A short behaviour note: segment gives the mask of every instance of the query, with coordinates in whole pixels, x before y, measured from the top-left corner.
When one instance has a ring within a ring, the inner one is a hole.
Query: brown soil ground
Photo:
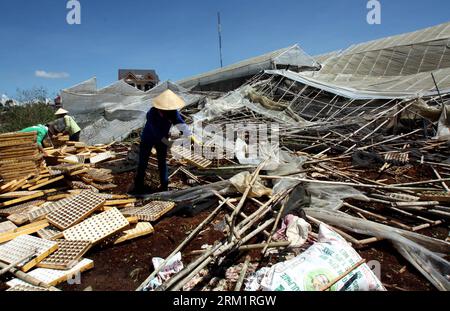
[[[95,268],[82,274],[80,285],[60,284],[59,288],[66,291],[82,291],[88,288],[97,291],[133,291],[148,277],[152,270],[152,257],[166,257],[177,247],[190,232],[208,216],[209,211],[205,211],[194,217],[174,216],[163,219],[155,225],[155,233],[149,236],[140,238],[117,246],[99,246],[91,250],[86,257],[94,260]],[[375,260],[381,262],[382,282],[386,285],[388,290],[433,291],[435,288],[387,242],[379,242],[359,251],[362,257],[368,261]],[[188,264],[193,258],[185,255],[192,251],[200,249],[203,244],[212,244],[224,236],[222,232],[215,230],[213,224],[201,233],[183,252],[183,263]],[[134,173],[124,173],[116,176],[116,183],[119,187],[113,192],[118,193],[125,193],[132,183]],[[434,228],[421,232],[442,239],[446,239],[448,232],[447,228]],[[4,283],[8,278],[3,276],[0,280],[0,291],[6,288]],[[219,216],[216,224],[224,218]]]

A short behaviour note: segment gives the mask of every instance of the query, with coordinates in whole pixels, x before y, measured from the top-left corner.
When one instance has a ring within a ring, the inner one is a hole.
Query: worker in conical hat
[[[69,140],[79,142],[80,138],[81,129],[74,119],[74,118],[70,116],[68,111],[62,108],[61,108],[56,111],[55,116],[58,118],[55,122],[55,127],[59,127],[57,131],[61,133],[64,133],[69,135]]]
[[[183,132],[183,135],[192,137],[191,132],[181,116],[178,110],[182,109],[185,105],[184,100],[170,90],[166,90],[153,100],[153,106],[148,112],[146,118],[147,120],[141,136],[140,150],[139,155],[139,165],[135,179],[134,190],[130,193],[137,194],[143,194],[145,190],[144,184],[145,174],[152,148],[154,147],[157,153],[158,165],[161,185],[159,191],[167,191],[169,183],[168,172],[168,168],[166,160],[168,149],[168,140],[171,127],[176,125],[179,130]]]

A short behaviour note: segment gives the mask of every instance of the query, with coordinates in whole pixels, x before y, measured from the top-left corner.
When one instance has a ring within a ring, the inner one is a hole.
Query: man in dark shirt
[[[167,191],[169,182],[168,177],[168,168],[166,160],[168,148],[168,141],[170,129],[174,125],[181,125],[184,136],[190,136],[190,131],[178,111],[186,105],[182,99],[170,90],[167,90],[153,100],[153,106],[147,114],[147,121],[142,133],[141,139],[138,170],[136,175],[134,189],[132,193],[137,194],[141,194],[145,192],[144,187],[145,174],[152,148],[155,147],[157,152],[158,166],[161,184],[160,191]]]

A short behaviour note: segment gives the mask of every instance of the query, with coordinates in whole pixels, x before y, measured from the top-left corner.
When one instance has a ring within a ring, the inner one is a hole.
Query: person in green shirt
[[[37,136],[37,141],[38,147],[45,155],[46,153],[43,146],[44,142],[48,137],[49,132],[49,128],[46,126],[41,124],[37,124],[39,125],[29,127],[21,130],[20,132],[24,133],[31,132],[36,132]]]
[[[70,141],[74,141],[79,142],[80,138],[81,129],[76,122],[72,117],[68,115],[68,111],[61,108],[56,111],[55,115],[58,119],[54,122],[57,124],[61,124],[62,129],[57,129],[58,132],[64,132],[70,135],[69,136]]]

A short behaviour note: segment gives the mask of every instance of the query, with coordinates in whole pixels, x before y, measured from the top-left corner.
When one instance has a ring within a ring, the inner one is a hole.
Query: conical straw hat
[[[185,107],[185,103],[183,99],[170,90],[166,90],[161,94],[154,99],[153,102],[153,106],[158,109],[163,110],[177,110],[181,109]]]
[[[61,108],[57,110],[55,114],[56,116],[61,115],[68,114],[68,111],[62,108]]]

